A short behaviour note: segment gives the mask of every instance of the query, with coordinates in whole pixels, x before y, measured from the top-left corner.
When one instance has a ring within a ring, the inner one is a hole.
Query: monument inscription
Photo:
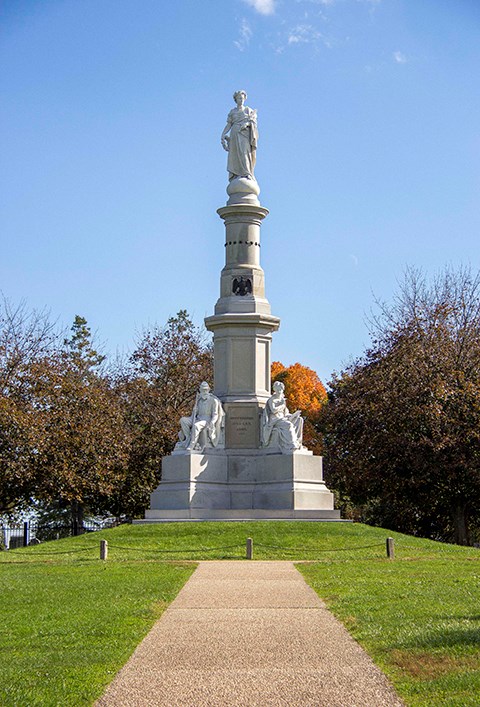
[[[259,441],[258,416],[258,408],[254,405],[240,405],[227,406],[226,429],[226,443],[229,448],[257,448]]]

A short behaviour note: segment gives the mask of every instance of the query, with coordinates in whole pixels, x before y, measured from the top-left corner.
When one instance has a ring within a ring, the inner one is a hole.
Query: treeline
[[[380,304],[371,322],[372,344],[363,356],[332,377],[327,392],[315,372],[298,363],[287,368],[278,362],[272,363],[272,380],[283,381],[291,412],[299,408],[306,419],[304,441],[316,454],[324,454],[327,485],[334,491],[344,515],[387,528],[463,544],[480,541],[480,276],[463,269],[447,270],[429,283],[420,272],[409,270],[391,306]],[[163,325],[143,332],[133,353],[126,360],[109,362],[95,349],[86,320],[77,315],[68,336],[59,336],[45,314],[28,312],[24,305],[14,309],[5,302],[0,310],[0,515],[12,514],[36,502],[69,510],[74,522],[81,525],[83,513],[141,516],[149,502],[149,495],[160,481],[161,457],[170,453],[177,439],[179,417],[190,414],[199,383],[204,379],[213,384],[213,351],[203,329],[195,327],[185,310]]]
[[[136,516],[148,507],[149,495],[159,482],[162,457],[170,452],[175,444],[179,417],[190,413],[198,381],[212,379],[212,350],[202,331],[194,325],[185,311],[170,319],[164,327],[155,327],[143,333],[134,352],[127,360],[110,363],[94,348],[90,330],[85,319],[77,316],[67,337],[58,334],[45,313],[29,312],[24,305],[14,308],[4,301],[0,313],[0,516],[13,515],[31,506],[34,501],[44,507],[51,505],[70,512],[74,525],[81,526],[84,513],[120,516]]]

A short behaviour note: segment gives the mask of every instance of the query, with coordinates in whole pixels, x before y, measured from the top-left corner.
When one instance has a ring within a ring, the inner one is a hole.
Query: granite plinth
[[[333,509],[333,494],[329,492],[323,480],[322,459],[305,450],[283,455],[275,450],[221,450],[216,449],[206,453],[176,454],[162,459],[162,481],[151,497],[150,510],[146,511],[146,520],[176,518],[318,518],[339,518],[339,512]]]

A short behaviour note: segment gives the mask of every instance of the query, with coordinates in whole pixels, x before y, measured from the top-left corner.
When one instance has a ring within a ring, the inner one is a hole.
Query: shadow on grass
[[[440,617],[444,620],[453,621],[476,621],[480,622],[480,614],[476,614],[478,615],[449,615]]]
[[[395,650],[390,653],[390,659],[393,665],[400,669],[416,680],[428,681],[437,679],[449,674],[465,672],[476,670],[478,666],[478,661],[476,656],[457,656],[432,654],[427,652],[414,652]]]
[[[427,650],[441,648],[450,648],[460,646],[464,647],[473,646],[480,646],[480,627],[478,628],[457,628],[440,630],[434,633],[427,633],[410,642],[406,643],[402,642],[402,648],[421,649]]]

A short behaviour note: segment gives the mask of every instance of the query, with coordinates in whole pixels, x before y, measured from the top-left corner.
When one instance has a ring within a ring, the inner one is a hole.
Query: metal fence
[[[54,540],[113,527],[125,522],[115,518],[95,521],[91,520],[84,521],[82,527],[76,527],[73,523],[55,522],[27,521],[9,526],[0,523],[0,541],[6,550],[31,545],[50,540]]]

